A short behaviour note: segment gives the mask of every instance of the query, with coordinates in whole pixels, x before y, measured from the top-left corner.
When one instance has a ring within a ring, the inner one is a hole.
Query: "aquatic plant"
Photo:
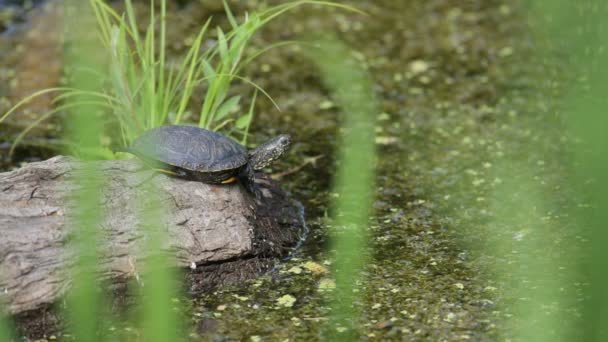
[[[159,0],[160,14],[155,12],[156,0],[150,0],[149,23],[144,34],[140,33],[136,13],[131,0],[125,0],[126,13],[120,14],[102,0],[89,0],[97,26],[98,37],[106,55],[102,59],[107,71],[91,73],[90,77],[101,78],[103,86],[95,90],[85,90],[72,87],[58,87],[40,90],[22,99],[0,117],[0,123],[25,104],[39,96],[51,93],[56,94],[53,101],[56,107],[25,128],[16,138],[9,153],[12,157],[15,147],[31,129],[55,114],[68,110],[84,108],[89,104],[97,104],[113,117],[120,131],[116,145],[127,145],[144,130],[167,124],[186,124],[186,114],[191,103],[193,93],[199,86],[206,85],[206,90],[198,117],[198,127],[222,131],[245,144],[253,117],[256,95],[260,91],[278,108],[276,104],[264,90],[252,81],[241,75],[242,68],[270,49],[293,42],[280,42],[252,51],[246,49],[252,36],[266,24],[287,11],[306,4],[336,7],[353,11],[359,11],[352,7],[325,1],[305,0],[290,2],[247,14],[241,22],[234,16],[227,2],[223,1],[226,14],[231,26],[230,31],[225,32],[219,27],[215,28],[215,44],[205,48],[203,43],[210,35],[211,17],[200,29],[181,61],[168,64],[166,53],[166,29],[167,23],[166,0]],[[243,95],[229,96],[231,84],[236,79],[254,87],[253,101],[248,111],[243,113],[237,112]],[[114,154],[106,146],[96,152],[99,158],[113,158]]]

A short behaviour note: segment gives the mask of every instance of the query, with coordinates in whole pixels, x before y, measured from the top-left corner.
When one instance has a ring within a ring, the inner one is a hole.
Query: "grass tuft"
[[[118,13],[103,0],[88,0],[97,26],[97,37],[107,56],[106,73],[95,72],[93,76],[102,79],[103,88],[94,93],[72,88],[60,87],[40,90],[21,100],[0,117],[0,123],[24,105],[39,96],[50,93],[56,93],[54,101],[58,106],[43,115],[20,133],[12,146],[11,157],[16,146],[32,128],[58,113],[87,108],[92,98],[98,100],[114,124],[119,127],[117,134],[105,134],[113,139],[113,145],[125,146],[144,131],[164,125],[185,123],[194,91],[202,87],[206,89],[204,100],[198,113],[198,126],[206,129],[221,130],[240,141],[247,141],[250,125],[253,120],[253,109],[246,113],[238,113],[243,95],[229,96],[231,84],[236,80],[252,86],[255,100],[258,92],[268,98],[279,111],[279,107],[269,94],[254,82],[241,75],[243,68],[269,49],[295,43],[294,41],[281,42],[259,49],[247,49],[252,36],[269,22],[284,13],[298,6],[309,5],[327,6],[362,13],[353,7],[325,1],[296,1],[272,7],[258,13],[249,13],[240,21],[234,14],[225,0],[223,4],[231,29],[227,33],[218,27],[211,29],[211,18],[202,26],[183,58],[179,62],[168,63],[166,56],[166,29],[167,23],[166,0],[159,0],[160,14],[155,11],[156,0],[150,0],[149,23],[143,34],[139,32],[137,16],[132,0],[125,0],[125,13]],[[209,48],[203,48],[203,42],[214,30],[217,44]],[[113,157],[107,148],[97,154],[100,158]],[[73,100],[84,96],[88,101]],[[79,66],[71,66],[77,71]]]

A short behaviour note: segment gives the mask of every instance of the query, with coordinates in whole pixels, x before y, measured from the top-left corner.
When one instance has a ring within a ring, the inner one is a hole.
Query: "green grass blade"
[[[204,59],[202,59],[201,62],[201,64],[206,81],[207,79],[209,82],[213,81],[213,80],[216,75],[215,71],[208,61]]]
[[[217,27],[218,44],[220,56],[221,60],[225,60],[229,57],[228,54],[228,45],[227,40],[221,28]]]
[[[336,288],[332,304],[332,316],[325,330],[326,338],[333,341],[340,340],[349,341],[358,339],[357,330],[360,314],[360,307],[354,306],[358,296],[354,291],[356,283],[361,280],[360,273],[365,264],[367,229],[374,179],[375,144],[374,139],[374,122],[378,108],[370,78],[363,67],[353,58],[350,50],[340,42],[334,39],[324,39],[319,48],[307,51],[319,69],[324,82],[331,90],[336,102],[343,111],[344,133],[340,147],[338,168],[335,181],[334,190],[339,196],[333,205],[335,214],[333,224],[335,230],[332,236],[332,247],[336,254],[333,267],[335,276]],[[347,329],[343,334],[336,333],[336,329]]]
[[[71,88],[62,88],[63,93],[54,97],[51,103],[56,104],[65,101],[69,100],[74,97],[79,97],[83,96],[99,98],[107,101],[113,105],[119,104],[118,100],[110,95],[101,92],[91,91],[85,91],[77,89]]]
[[[166,15],[167,17],[166,8],[166,0],[161,0],[160,37],[159,48],[158,81],[158,85],[159,93],[162,93],[165,89],[165,67],[166,59],[165,55],[166,49]],[[163,99],[165,98],[159,95],[159,99]],[[165,120],[162,120],[158,123],[162,124]],[[159,107],[161,108],[165,106],[165,105]]]
[[[9,319],[5,314],[1,313],[0,314],[0,341],[17,341],[17,340],[13,331],[11,323]],[[2,312],[3,308],[4,307],[0,306],[0,312]]]
[[[69,120],[65,122],[67,135],[66,139],[79,148],[81,158],[85,161],[73,171],[71,180],[75,189],[71,194],[69,200],[76,204],[70,220],[72,228],[69,242],[74,254],[73,266],[70,272],[72,286],[67,296],[69,325],[78,341],[96,341],[98,329],[110,318],[102,316],[103,297],[100,295],[98,279],[99,256],[98,243],[100,239],[98,225],[102,218],[102,210],[100,205],[102,181],[102,175],[93,162],[87,162],[96,158],[88,151],[100,148],[100,134],[102,127],[97,115],[101,108],[93,104],[98,97],[82,94],[71,99],[73,105],[69,114]],[[69,4],[77,10],[78,16],[67,17],[66,41],[79,48],[66,54],[66,64],[81,64],[91,68],[100,66],[99,59],[101,55],[98,43],[92,41],[87,33],[95,30],[90,25],[95,16],[83,1],[69,0]],[[80,89],[85,93],[98,94],[100,88],[99,79],[91,77],[89,73],[75,72],[70,80],[73,89]],[[76,104],[80,104],[75,111]]]
[[[144,50],[145,52],[144,57],[140,57],[143,71],[145,74],[149,75],[150,79],[146,84],[146,92],[141,104],[145,106],[145,113],[149,113],[143,116],[146,120],[144,126],[147,129],[157,126],[156,107],[156,81],[155,40],[154,9],[153,0],[150,0],[152,6],[150,10],[150,23],[146,32],[144,44]]]
[[[239,101],[241,100],[241,96],[233,96],[224,102],[218,109],[216,113],[215,118],[217,120],[222,120],[227,115],[231,112],[238,107]]]
[[[253,120],[254,115],[255,103],[256,105],[258,90],[256,89],[255,88],[254,92],[249,109],[248,114],[249,119],[246,126],[245,127],[242,139],[241,138],[241,143],[245,146],[246,146],[248,138],[250,125]]]
[[[133,39],[133,43],[139,56],[145,56],[145,51],[144,53],[136,21],[136,15],[132,4],[132,0],[125,0],[125,3],[127,12],[127,16],[128,24],[132,33],[131,39]],[[125,22],[121,20],[121,22]]]
[[[235,121],[234,119],[230,118],[228,119],[227,119],[218,124],[217,126],[213,127],[213,131],[218,131],[222,129],[229,124]]]
[[[176,117],[176,121],[180,123],[182,115],[185,110],[189,100],[190,100],[193,89],[193,82],[198,76],[200,72],[205,72],[205,68],[210,68],[212,73],[214,72],[210,65],[204,59],[200,61],[198,55],[203,38],[206,33],[212,19],[208,19],[204,26],[202,27],[193,43],[192,47],[189,51],[180,71],[180,73],[188,67],[185,81],[183,87],[182,95],[180,99]],[[177,78],[182,79],[181,75]]]
[[[251,120],[250,116],[248,115],[243,115],[237,119],[235,123],[235,126],[240,130],[244,130],[250,124]]]
[[[257,90],[263,94],[268,100],[270,100],[274,107],[279,111],[281,111],[280,107],[279,106],[273,98],[260,86],[256,83],[252,81],[247,78],[237,75],[231,74],[219,74],[222,76],[226,76],[230,75],[232,77],[240,80],[252,86]]]
[[[237,30],[239,27],[238,23],[235,18],[226,0],[223,0],[224,9],[228,19],[231,25],[233,30]]]
[[[77,103],[71,103],[61,106],[49,111],[42,115],[30,124],[17,135],[13,141],[8,155],[8,160],[10,161],[14,155],[15,149],[19,145],[21,141],[30,131],[41,123],[57,113],[68,109],[83,106],[94,106],[112,108],[109,104],[103,102],[93,101]]]
[[[178,341],[178,334],[176,312],[184,309],[175,304],[172,299],[176,298],[177,292],[173,279],[178,276],[171,271],[170,260],[174,257],[171,253],[171,249],[165,249],[164,243],[167,238],[167,231],[164,220],[166,212],[161,199],[163,195],[156,186],[154,179],[144,182],[138,197],[141,231],[145,232],[146,237],[143,241],[145,250],[154,251],[144,262],[142,268],[142,289],[139,301],[142,307],[141,325],[145,341],[154,342]]]
[[[18,109],[25,104],[31,101],[35,98],[42,95],[55,92],[59,92],[71,89],[70,88],[60,87],[53,88],[49,88],[34,92],[30,95],[25,97],[18,102],[14,105],[5,113],[0,117],[0,123],[4,121],[8,117]]]
[[[284,46],[294,44],[307,44],[302,41],[288,40],[290,41],[284,41],[272,44],[261,49],[252,54],[242,61],[237,69],[234,70],[233,73],[238,75],[243,67],[249,64],[257,58],[270,50]]]
[[[284,13],[296,7],[304,5],[319,5],[327,7],[332,7],[341,9],[353,12],[364,15],[367,15],[367,13],[356,8],[352,6],[341,4],[333,2],[325,1],[304,0],[302,1],[297,1],[269,8],[269,9],[260,13],[259,14],[264,24],[274,19]]]

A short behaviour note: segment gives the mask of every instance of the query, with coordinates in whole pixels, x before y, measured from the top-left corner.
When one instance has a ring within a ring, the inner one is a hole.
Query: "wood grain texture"
[[[212,185],[169,177],[146,169],[137,160],[118,160],[93,162],[105,177],[99,207],[105,217],[97,228],[100,236],[97,248],[101,256],[97,271],[100,281],[119,282],[137,275],[145,258],[157,253],[167,254],[174,266],[182,268],[214,266],[210,268],[222,273],[221,263],[237,265],[239,260],[271,259],[286,255],[303,234],[303,225],[299,207],[273,182],[262,177],[257,181],[262,189],[263,199],[257,202],[239,183],[228,185]],[[12,172],[0,173],[0,298],[9,314],[16,314],[56,302],[70,289],[69,270],[75,257],[70,242],[74,226],[70,223],[74,210],[74,202],[70,196],[79,185],[73,181],[74,170],[83,164],[67,157],[60,156],[42,162],[32,163]],[[141,206],[136,199],[148,196],[144,182],[154,182],[158,189],[156,193],[167,213],[161,223],[166,235],[162,250],[152,251],[143,248],[146,233],[140,228]],[[222,275],[209,271],[208,279],[223,279]]]

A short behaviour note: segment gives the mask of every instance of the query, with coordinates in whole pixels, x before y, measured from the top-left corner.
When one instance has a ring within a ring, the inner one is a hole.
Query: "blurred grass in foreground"
[[[606,264],[608,256],[608,182],[606,178],[608,174],[608,46],[608,2],[601,0],[574,2],[560,0],[556,2],[553,15],[558,18],[568,18],[575,24],[569,29],[556,25],[552,28],[556,38],[561,31],[575,31],[570,33],[573,37],[565,40],[566,53],[575,63],[579,82],[565,101],[565,107],[571,112],[567,112],[566,121],[574,135],[581,138],[584,143],[578,145],[575,154],[575,185],[590,203],[590,209],[583,208],[576,214],[583,236],[589,237],[588,256],[583,263],[584,282],[589,282],[584,294],[585,300],[580,325],[574,328],[580,330],[577,335],[586,341],[608,341],[608,276]]]
[[[12,327],[8,319],[4,315],[0,313],[0,341],[14,341],[15,339]]]
[[[165,213],[161,199],[162,194],[155,188],[154,178],[143,183],[138,199],[140,209],[141,231],[145,232],[146,238],[143,250],[151,251],[150,256],[141,267],[135,267],[143,269],[141,280],[138,302],[141,307],[141,324],[144,340],[152,342],[179,341],[182,336],[178,333],[178,325],[177,314],[181,309],[180,305],[172,301],[177,297],[177,291],[174,287],[176,274],[172,270],[170,260],[175,257],[168,252],[160,252],[169,250],[163,244],[166,239],[167,230],[164,218]],[[186,328],[181,331],[188,331]]]
[[[83,95],[74,97],[73,101],[78,101],[77,110],[70,112],[66,124],[69,132],[66,139],[78,147],[76,153],[84,163],[74,173],[73,182],[79,185],[72,198],[75,204],[75,228],[73,241],[77,260],[72,272],[72,288],[69,293],[67,306],[70,328],[78,341],[97,341],[110,340],[106,335],[108,327],[115,321],[103,299],[98,277],[101,251],[99,241],[105,239],[103,230],[99,228],[104,216],[103,208],[100,203],[104,182],[103,175],[93,162],[97,156],[95,152],[101,147],[103,107],[94,105],[94,101],[89,101],[86,93],[95,94],[102,86],[100,79],[91,76],[104,71],[100,69],[104,64],[98,58],[104,55],[91,34],[96,28],[95,17],[86,1],[72,0],[66,3],[67,21],[66,40],[72,48],[66,52],[66,64],[74,67],[74,72],[71,79],[71,87],[85,91]],[[142,273],[141,290],[136,292],[141,294],[142,314],[133,325],[142,327],[146,341],[177,341],[175,312],[171,308],[171,299],[174,294],[166,256],[161,254],[162,244],[166,230],[161,220],[163,213],[159,196],[152,181],[148,181],[140,187],[141,192],[137,210],[140,220],[140,229],[146,238],[142,250],[150,251],[151,257],[140,265],[133,259],[135,273]]]
[[[608,278],[605,263],[608,258],[608,183],[605,178],[608,173],[608,117],[605,112],[608,107],[608,50],[606,44],[608,2],[599,0],[585,1],[554,0],[550,1],[525,1],[531,26],[540,31],[538,44],[540,57],[558,61],[566,73],[565,78],[571,81],[564,99],[549,99],[558,110],[569,132],[584,142],[567,148],[572,153],[572,178],[563,180],[565,189],[574,189],[586,203],[575,203],[578,199],[571,199],[578,232],[571,236],[579,234],[587,239],[583,255],[575,255],[569,250],[555,251],[552,242],[555,238],[549,223],[543,223],[543,217],[548,211],[548,201],[529,180],[533,179],[533,173],[522,165],[509,166],[520,171],[523,177],[515,179],[509,173],[500,177],[508,180],[493,196],[499,213],[495,224],[522,226],[530,228],[529,234],[522,238],[522,253],[516,257],[518,264],[508,276],[515,285],[514,297],[520,299],[514,308],[516,324],[510,325],[511,333],[519,341],[607,341],[606,313],[608,309]],[[572,298],[562,292],[569,283],[586,284],[582,287],[584,303],[577,303],[578,298]],[[579,270],[566,270],[563,275],[551,272],[562,269],[560,263],[573,260],[579,265]],[[510,253],[509,242],[505,241],[502,246],[495,246],[503,253]],[[504,200],[519,190],[516,204]],[[559,312],[550,315],[544,310],[551,307]],[[519,151],[522,155],[537,148],[532,144],[527,151]],[[567,311],[567,307],[576,308],[576,314]],[[540,132],[546,127],[529,127]]]
[[[374,133],[375,121],[378,108],[370,78],[363,66],[353,56],[352,51],[336,39],[326,37],[312,40],[319,46],[307,52],[319,68],[323,81],[332,93],[334,99],[343,112],[341,130],[340,148],[338,154],[339,166],[334,180],[333,191],[339,196],[332,206],[334,219],[332,223],[333,231],[331,243],[336,255],[333,267],[336,284],[332,306],[332,317],[325,330],[325,335],[333,340],[350,340],[356,338],[361,306],[356,304],[362,300],[360,293],[356,293],[357,285],[361,280],[360,274],[367,258],[367,231],[374,179],[375,151]]]
[[[100,133],[102,129],[100,116],[102,108],[94,103],[94,99],[84,93],[97,91],[101,86],[98,79],[82,70],[99,70],[100,62],[97,57],[101,55],[98,47],[91,38],[91,32],[95,32],[93,15],[87,3],[79,0],[70,0],[65,2],[66,20],[66,42],[70,48],[66,50],[65,56],[66,64],[74,67],[74,73],[69,81],[73,87],[83,90],[83,94],[71,99],[81,104],[78,108],[69,111],[66,122],[67,134],[66,140],[78,147],[77,152],[83,162],[73,173],[71,182],[78,185],[70,200],[75,212],[71,223],[74,228],[71,241],[75,259],[74,264],[70,272],[72,281],[71,288],[67,295],[67,313],[70,329],[78,341],[99,341],[98,334],[101,324],[107,322],[107,318],[102,313],[105,300],[99,290],[96,270],[100,264],[99,259],[101,252],[98,242],[101,238],[100,232],[97,228],[103,217],[103,208],[99,205],[103,180],[102,175],[92,162],[95,158],[94,152],[100,145]]]

